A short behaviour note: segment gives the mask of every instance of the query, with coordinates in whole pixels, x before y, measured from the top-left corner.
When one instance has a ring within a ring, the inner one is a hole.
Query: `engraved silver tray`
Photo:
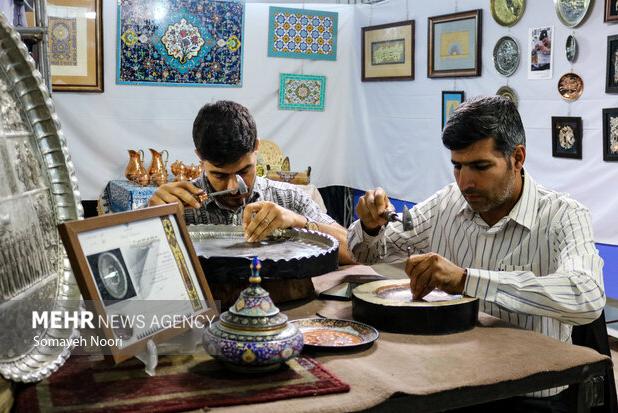
[[[223,282],[233,279],[245,279],[249,277],[251,257],[257,256],[262,262],[261,277],[267,279],[305,278],[320,275],[337,269],[338,257],[338,241],[332,236],[319,232],[302,229],[284,229],[279,236],[270,237],[263,241],[251,243],[245,241],[242,227],[233,225],[189,225],[188,230],[194,246],[208,280]]]
[[[79,309],[80,294],[56,228],[59,223],[80,218],[83,214],[73,167],[52,102],[41,76],[20,37],[9,24],[4,16],[0,14],[0,334],[0,374],[10,380],[29,382],[42,380],[58,369],[70,355],[69,342],[80,334],[76,329],[32,328],[32,312],[49,310],[74,311]],[[42,345],[48,339],[58,339],[54,344]]]
[[[493,59],[496,70],[501,74],[507,77],[511,76],[516,70],[519,65],[520,57],[519,47],[516,41],[511,36],[504,36],[497,41],[493,51]]]

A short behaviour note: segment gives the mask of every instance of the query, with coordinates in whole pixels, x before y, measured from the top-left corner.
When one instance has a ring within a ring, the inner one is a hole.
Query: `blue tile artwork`
[[[268,56],[275,57],[302,58],[320,60],[336,60],[337,48],[337,35],[338,13],[312,10],[276,7],[269,7],[269,25]]]
[[[159,0],[155,2],[148,0],[118,0],[117,84],[131,84],[177,86],[207,86],[238,87],[242,86],[242,67],[244,3],[239,1],[221,0]]]
[[[285,110],[302,110],[323,111],[325,106],[326,76],[280,73],[280,80],[279,108]]]

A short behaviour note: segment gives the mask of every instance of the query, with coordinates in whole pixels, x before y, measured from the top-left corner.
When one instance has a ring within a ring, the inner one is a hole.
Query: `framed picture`
[[[207,326],[216,313],[216,307],[187,231],[183,217],[176,204],[157,207],[63,223],[58,228],[87,308],[94,314],[93,327],[103,336],[107,345],[99,348],[117,364],[145,350],[148,341],[162,342],[193,327]]]
[[[90,92],[103,92],[103,44],[102,21],[102,0],[49,0],[47,4],[49,44],[49,59],[53,91]]]
[[[605,6],[604,21],[607,22],[614,22],[618,21],[618,0],[605,0]]]
[[[428,19],[428,77],[432,78],[445,77],[481,76],[482,16],[482,10],[478,9],[459,13],[430,17]]]
[[[284,110],[297,110],[324,111],[325,104],[326,80],[325,76],[282,73],[280,75],[279,104],[279,109]]]
[[[528,79],[552,79],[553,57],[553,52],[552,43],[554,30],[552,26],[544,26],[546,27],[529,28],[529,38],[528,42],[529,46],[528,61]]]
[[[603,110],[603,157],[604,161],[618,161],[618,108],[607,108]]]
[[[552,155],[555,157],[582,159],[582,117],[552,117]]]
[[[618,93],[618,35],[614,35],[612,36],[608,36],[607,43],[607,54],[606,77],[606,84],[605,93]]]
[[[405,21],[373,26],[363,27],[361,39],[362,47],[362,72],[361,81],[402,80],[414,80],[414,20]]]
[[[442,128],[443,130],[450,116],[455,110],[464,100],[464,91],[442,91],[442,120],[441,122]]]

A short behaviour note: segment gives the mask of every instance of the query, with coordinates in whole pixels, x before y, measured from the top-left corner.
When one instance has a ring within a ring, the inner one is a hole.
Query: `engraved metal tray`
[[[71,346],[63,344],[77,337],[78,331],[71,328],[32,328],[33,311],[74,311],[79,309],[80,294],[56,228],[59,223],[79,218],[83,215],[73,166],[50,97],[32,58],[17,33],[9,24],[4,16],[0,15],[0,374],[11,380],[29,382],[42,380],[58,369],[69,356]],[[43,345],[49,339],[59,339],[48,345]]]
[[[317,276],[337,269],[338,257],[338,241],[332,236],[319,232],[302,229],[284,229],[279,236],[270,237],[263,241],[250,243],[245,241],[242,227],[233,225],[189,225],[188,230],[194,246],[208,280],[218,282],[248,278],[250,274],[250,265],[251,257],[256,256],[262,261],[261,276],[266,279],[295,279]]]

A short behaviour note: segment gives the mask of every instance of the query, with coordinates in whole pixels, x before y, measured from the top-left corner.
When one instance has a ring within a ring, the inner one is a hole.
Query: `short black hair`
[[[203,159],[217,166],[227,165],[237,161],[246,154],[255,150],[257,137],[257,128],[254,120],[247,108],[233,101],[219,101],[202,106],[194,121],[192,134],[195,147]]]
[[[511,155],[517,145],[525,145],[525,134],[522,122],[516,106],[510,99],[500,96],[490,96],[486,97],[479,97],[463,102],[453,113],[448,120],[443,131],[442,138],[443,143],[449,150],[459,150],[464,149],[481,140],[492,137],[495,143],[494,147],[506,157]]]
[[[540,32],[539,39],[540,41],[541,39],[541,41],[548,37],[548,35],[547,30],[543,30]]]

